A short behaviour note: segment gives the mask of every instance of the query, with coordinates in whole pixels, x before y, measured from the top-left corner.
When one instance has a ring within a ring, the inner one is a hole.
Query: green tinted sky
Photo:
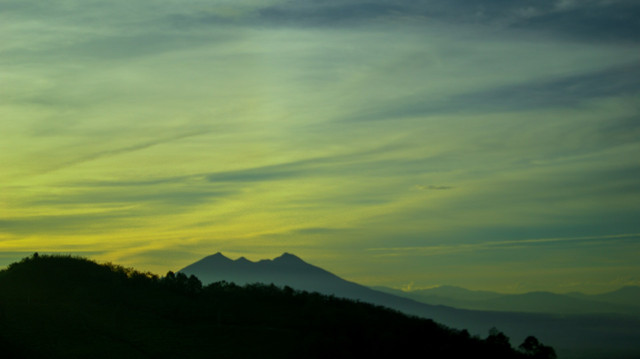
[[[482,1],[295,0],[289,1],[79,0],[0,0],[0,260],[4,265],[35,251],[75,253],[159,273],[177,269],[218,250],[231,257],[268,258],[286,251],[362,284],[423,287],[444,284],[512,292],[539,290],[598,292],[640,282],[640,40],[640,6],[631,1]]]

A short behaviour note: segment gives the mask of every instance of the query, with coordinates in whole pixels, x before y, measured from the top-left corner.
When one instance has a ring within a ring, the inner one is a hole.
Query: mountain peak
[[[296,256],[292,254],[285,252],[280,256],[276,258],[274,258],[273,262],[292,263],[305,263],[303,260]]]
[[[232,260],[225,256],[220,252],[218,252],[216,253],[205,258],[205,259],[219,261],[230,261]]]
[[[247,259],[243,256],[238,258],[234,261],[236,262],[241,263],[253,263]]]

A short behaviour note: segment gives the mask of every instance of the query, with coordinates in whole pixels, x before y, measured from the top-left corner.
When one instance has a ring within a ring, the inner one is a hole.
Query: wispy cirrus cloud
[[[130,222],[131,211],[125,210],[116,210],[91,213],[81,213],[37,215],[18,217],[7,217],[0,219],[0,233],[18,235],[24,236],[29,235],[51,235],[68,234],[72,233],[77,234],[94,234],[98,231],[110,232],[110,228],[113,226],[124,228],[128,227],[127,222]]]
[[[169,136],[164,138],[156,139],[123,147],[105,150],[91,154],[85,155],[57,165],[40,172],[40,174],[44,174],[89,162],[105,158],[127,154],[133,152],[146,150],[152,147],[157,146],[192,137],[204,135],[210,132],[199,129],[195,131]]]
[[[596,236],[572,237],[545,238],[525,239],[498,241],[490,241],[479,243],[474,243],[456,244],[448,245],[444,244],[435,246],[425,246],[368,248],[367,251],[378,252],[383,256],[386,255],[394,256],[409,252],[419,252],[423,255],[435,255],[450,254],[460,252],[474,252],[480,250],[487,250],[494,248],[514,249],[531,246],[551,246],[558,243],[563,243],[570,242],[578,245],[581,243],[590,244],[597,242],[601,244],[605,241],[608,246],[613,242],[633,242],[640,239],[640,233],[631,233],[627,234],[619,234]]]
[[[433,1],[426,0],[400,3],[384,0],[372,1],[326,1],[321,3],[313,1],[290,1],[282,4],[268,5],[259,10],[260,18],[274,25],[321,26],[351,25],[389,21],[433,22],[481,25],[508,30],[515,30],[544,33],[575,39],[585,40],[634,42],[638,39],[632,35],[640,30],[635,19],[640,12],[640,7],[635,2],[626,0],[610,1],[564,1],[556,0],[511,2],[486,0],[482,1],[460,1],[452,2],[443,0]]]

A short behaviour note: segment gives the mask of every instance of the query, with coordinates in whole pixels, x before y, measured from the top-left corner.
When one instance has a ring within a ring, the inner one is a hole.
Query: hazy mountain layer
[[[590,295],[579,293],[559,294],[547,292],[532,292],[521,294],[504,294],[486,291],[473,291],[457,287],[447,286],[434,287],[436,288],[410,291],[404,291],[383,287],[376,287],[377,290],[413,299],[423,303],[435,305],[443,305],[466,309],[500,311],[567,314],[608,314],[612,313],[636,315],[640,315],[640,287],[626,287],[613,292],[595,295]]]

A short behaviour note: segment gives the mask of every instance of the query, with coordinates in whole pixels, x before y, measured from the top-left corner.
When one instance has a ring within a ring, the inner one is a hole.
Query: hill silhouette
[[[87,259],[67,256],[41,256],[33,255],[0,271],[0,356],[14,358],[250,358],[305,358],[400,357],[414,355],[417,346],[423,354],[434,358],[484,356],[495,358],[553,357],[553,350],[530,337],[518,351],[513,349],[505,335],[494,329],[486,339],[470,336],[468,332],[450,329],[431,320],[412,317],[378,306],[309,292],[258,284],[239,286],[225,282],[218,282],[205,286],[194,276],[170,272],[163,277],[112,264],[98,264]]]

